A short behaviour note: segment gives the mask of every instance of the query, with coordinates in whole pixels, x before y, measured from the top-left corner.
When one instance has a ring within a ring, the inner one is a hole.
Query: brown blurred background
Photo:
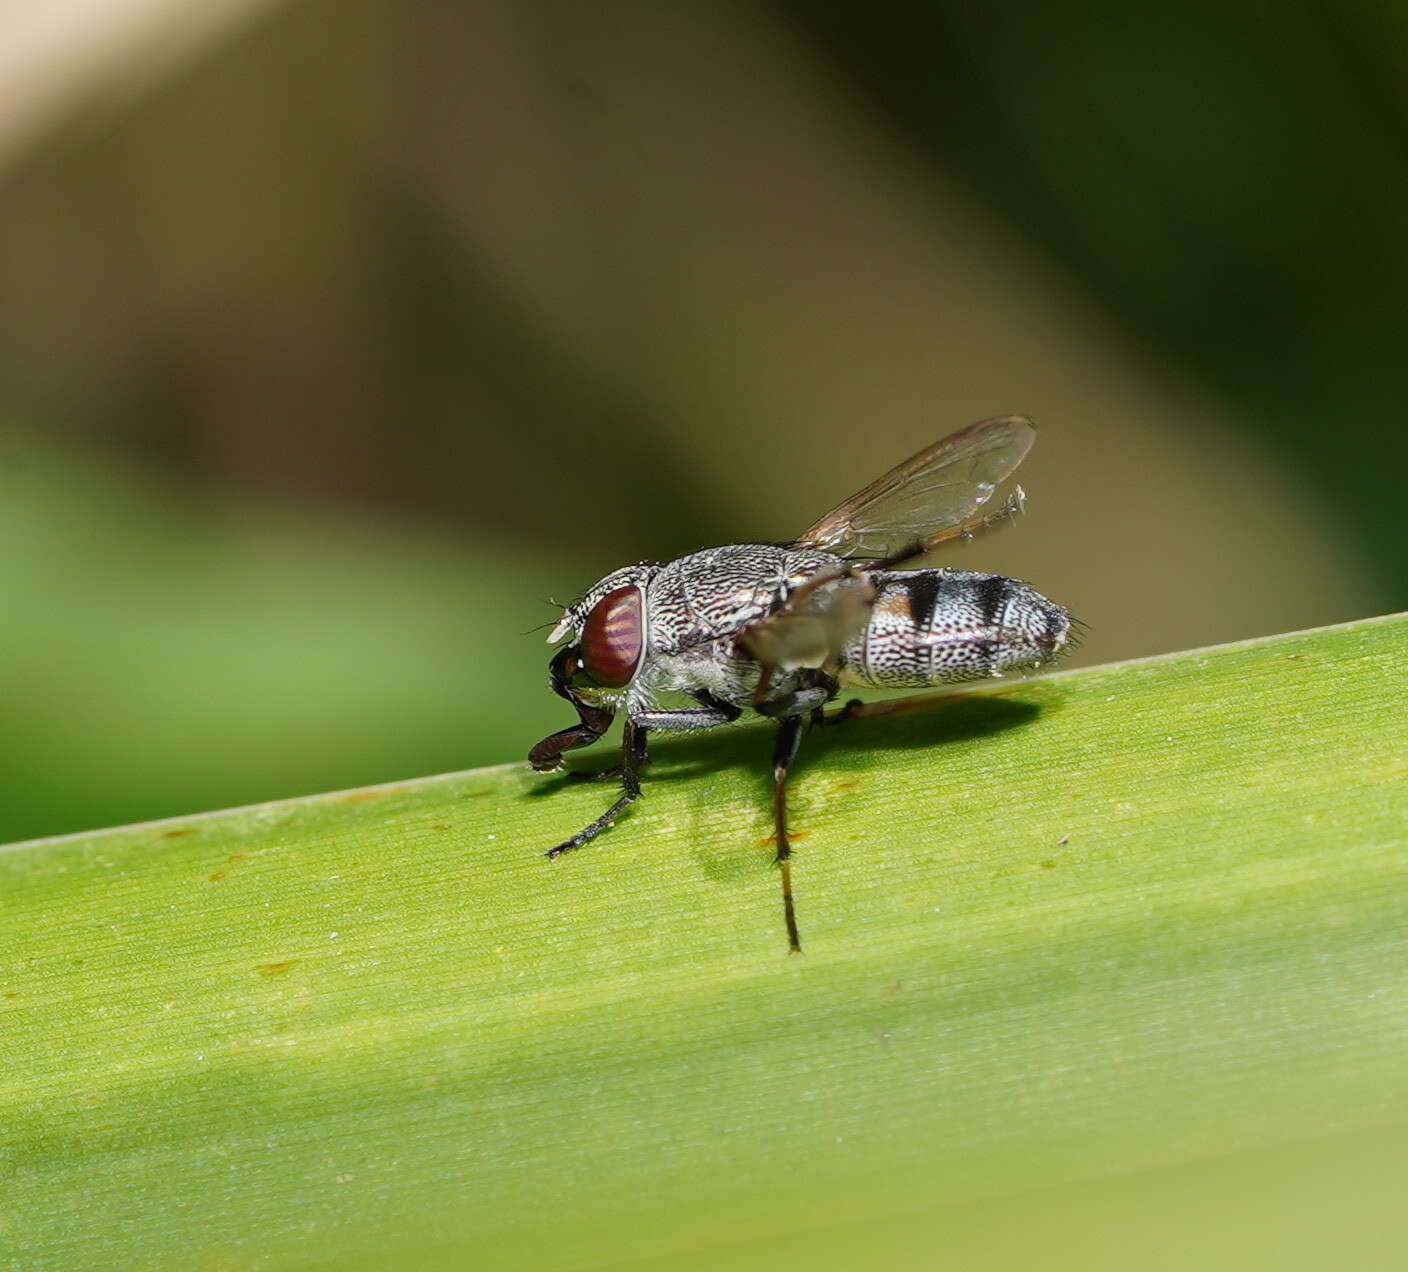
[[[1094,5],[630,2],[221,0],[192,13],[172,0],[57,0],[0,11],[0,378],[1,840],[516,758],[565,716],[544,688],[545,645],[532,629],[608,568],[728,540],[783,538],[912,450],[977,417],[1020,410],[1038,418],[1043,439],[1022,473],[1030,511],[1019,527],[948,558],[1025,577],[1090,623],[1083,662],[1132,656],[1381,613],[1408,602],[1403,296],[1408,293],[1408,45],[1404,9],[1373,3]]]

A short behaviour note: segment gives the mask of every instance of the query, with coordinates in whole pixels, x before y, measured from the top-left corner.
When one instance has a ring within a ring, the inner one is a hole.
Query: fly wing
[[[772,614],[747,626],[739,634],[739,642],[753,659],[768,668],[783,671],[806,668],[831,670],[838,654],[867,623],[877,592],[868,578],[839,565],[817,574],[793,591],[784,604]]]
[[[803,533],[794,546],[820,549],[843,557],[884,559],[917,556],[947,540],[972,533],[1020,508],[1020,496],[994,516],[979,518],[976,514],[1021,462],[1035,440],[1035,425],[1026,417],[1010,416],[987,419],[954,433],[908,459],[838,506]]]

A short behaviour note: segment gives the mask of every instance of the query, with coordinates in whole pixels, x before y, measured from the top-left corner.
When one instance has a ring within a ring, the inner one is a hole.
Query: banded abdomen
[[[1034,667],[1054,657],[1064,645],[1070,629],[1069,613],[1023,583],[1003,576],[948,569],[881,572],[870,576],[878,591],[871,619],[844,651],[842,678],[853,683],[882,687],[916,687],[990,677],[1011,669]]]

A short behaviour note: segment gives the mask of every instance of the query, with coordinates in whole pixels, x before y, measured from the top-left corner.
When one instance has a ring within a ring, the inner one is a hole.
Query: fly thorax
[[[733,544],[689,554],[661,568],[650,584],[649,594],[651,651],[666,654],[682,653],[709,641],[724,640],[775,610],[793,587],[824,566],[837,560],[826,553],[761,544]]]

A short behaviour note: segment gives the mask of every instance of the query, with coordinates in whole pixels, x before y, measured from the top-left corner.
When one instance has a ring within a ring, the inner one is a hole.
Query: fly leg
[[[705,690],[689,695],[702,704],[700,708],[654,709],[639,712],[632,718],[639,723],[662,731],[683,732],[702,730],[737,721],[742,712],[741,708],[717,698]]]
[[[801,948],[792,893],[790,869],[790,843],[787,827],[785,784],[789,765],[796,755],[804,729],[810,721],[837,692],[837,681],[818,670],[795,672],[792,686],[761,700],[755,700],[755,709],[760,714],[778,719],[779,725],[773,760],[775,821],[777,842],[776,860],[780,870],[783,894],[785,921],[791,952],[800,952]],[[768,685],[772,679],[770,668],[765,667],[759,686]]]
[[[793,716],[812,715],[821,711],[825,704],[835,696],[837,689],[836,681],[815,672],[798,673],[799,683],[794,687],[754,703],[754,709],[761,715],[774,718],[788,718]]]
[[[562,766],[562,753],[567,750],[591,745],[603,736],[612,723],[612,714],[588,708],[582,712],[581,722],[547,737],[535,745],[529,753],[529,762],[534,769],[541,772],[554,771]]]
[[[546,772],[562,767],[562,753],[567,750],[588,746],[600,739],[611,725],[613,713],[586,702],[572,690],[570,682],[577,669],[575,656],[571,648],[563,648],[550,663],[550,686],[554,693],[570,702],[578,712],[579,723],[553,734],[537,743],[529,753],[529,762],[536,771]]]
[[[621,795],[607,811],[572,837],[547,851],[546,856],[553,859],[570,850],[581,846],[594,838],[613,823],[616,819],[641,793],[639,773],[647,758],[647,728],[628,718],[624,727],[621,776],[623,790]]]
[[[702,704],[700,708],[650,709],[638,712],[631,718],[637,726],[669,732],[681,732],[698,731],[733,722],[741,715],[743,709],[717,698],[704,690],[689,695]],[[606,780],[622,777],[624,770],[622,766],[580,776],[585,780]]]
[[[702,692],[691,695],[703,705],[697,708],[645,710],[628,717],[624,727],[622,763],[619,773],[623,789],[621,796],[605,813],[569,839],[549,850],[546,855],[555,858],[590,841],[611,825],[622,812],[641,795],[640,772],[647,759],[647,734],[650,729],[669,731],[692,731],[705,729],[736,720],[741,713],[740,708]],[[545,740],[535,749],[534,754],[554,748],[552,758],[568,746],[584,745],[600,736],[600,732],[583,741],[572,741],[559,745],[558,739],[578,735],[578,729],[568,729]],[[580,731],[588,731],[592,727],[584,716]],[[602,732],[611,720],[606,714]]]
[[[801,948],[792,892],[790,869],[790,842],[788,834],[785,785],[789,765],[796,755],[806,722],[806,715],[793,715],[780,719],[773,760],[774,790],[774,805],[777,846],[776,861],[779,867],[782,886],[785,921],[791,953],[801,952]]]
[[[862,699],[854,698],[848,701],[830,717],[826,717],[821,707],[814,709],[812,713],[812,724],[819,726],[832,726],[846,723],[857,715],[864,705]]]

